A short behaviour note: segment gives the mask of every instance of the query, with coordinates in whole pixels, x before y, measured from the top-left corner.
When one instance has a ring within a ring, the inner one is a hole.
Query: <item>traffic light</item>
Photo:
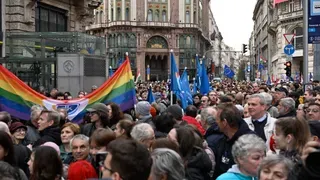
[[[291,69],[292,63],[289,61],[288,61],[283,65],[287,66],[285,67],[286,75],[289,77],[291,77]]]
[[[242,44],[242,53],[246,53],[248,50],[247,46],[249,45],[246,44]]]

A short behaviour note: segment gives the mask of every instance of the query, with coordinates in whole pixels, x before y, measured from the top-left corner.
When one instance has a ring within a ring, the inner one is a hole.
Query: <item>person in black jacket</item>
[[[223,173],[224,173],[235,164],[231,151],[233,145],[237,139],[241,136],[245,134],[256,134],[252,131],[251,131],[246,123],[241,117],[239,110],[231,103],[224,103],[217,106],[217,111],[216,122],[218,126],[220,131],[224,134],[220,139],[216,141],[216,145],[212,149],[215,155],[216,159],[216,164],[214,173],[213,177],[214,179]]]
[[[60,119],[60,115],[59,113],[55,111],[43,110],[40,115],[40,117],[38,121],[38,125],[39,125],[38,129],[40,132],[40,139],[36,141],[33,145],[33,148],[37,147],[47,142],[52,142],[58,145],[59,147],[62,143],[61,141],[60,134],[61,132],[59,127]]]

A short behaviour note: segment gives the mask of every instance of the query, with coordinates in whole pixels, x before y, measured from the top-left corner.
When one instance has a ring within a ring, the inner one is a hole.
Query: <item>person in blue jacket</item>
[[[266,153],[267,147],[265,143],[261,138],[256,135],[252,134],[246,134],[248,135],[243,135],[239,137],[232,147],[232,154],[236,164],[231,167],[227,172],[220,175],[216,180],[257,180],[258,168]]]

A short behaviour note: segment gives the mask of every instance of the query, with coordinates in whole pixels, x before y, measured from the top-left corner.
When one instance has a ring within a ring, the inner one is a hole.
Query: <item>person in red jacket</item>
[[[201,133],[203,136],[205,133],[205,131],[201,125],[195,118],[197,115],[197,108],[193,105],[189,105],[188,107],[187,105],[186,111],[184,116],[182,117],[183,121],[187,122],[189,124],[195,125],[197,128]]]

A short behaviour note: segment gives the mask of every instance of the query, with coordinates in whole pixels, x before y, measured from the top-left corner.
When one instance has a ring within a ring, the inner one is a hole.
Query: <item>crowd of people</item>
[[[35,104],[31,109],[29,121],[21,121],[5,111],[0,112],[0,178],[8,180],[62,180],[108,179],[117,180],[253,180],[306,180],[320,179],[320,140],[320,86],[318,81],[314,81],[312,85],[305,89],[298,83],[284,83],[269,85],[258,82],[245,82],[223,81],[221,82],[211,82],[211,90],[206,94],[194,93],[192,83],[190,87],[193,97],[193,104],[189,104],[184,110],[180,105],[180,100],[173,96],[173,101],[171,105],[169,83],[165,82],[148,82],[136,84],[136,93],[137,103],[133,109],[123,112],[118,105],[112,102],[94,104],[88,109],[81,124],[74,123],[68,119],[67,109],[48,110]],[[65,100],[74,98],[69,92],[60,92],[56,89],[52,89],[50,93],[41,92],[54,99]],[[154,102],[148,102],[148,88],[152,88]],[[87,92],[82,91],[77,94],[80,98],[85,96]],[[92,91],[98,88],[94,85]]]

